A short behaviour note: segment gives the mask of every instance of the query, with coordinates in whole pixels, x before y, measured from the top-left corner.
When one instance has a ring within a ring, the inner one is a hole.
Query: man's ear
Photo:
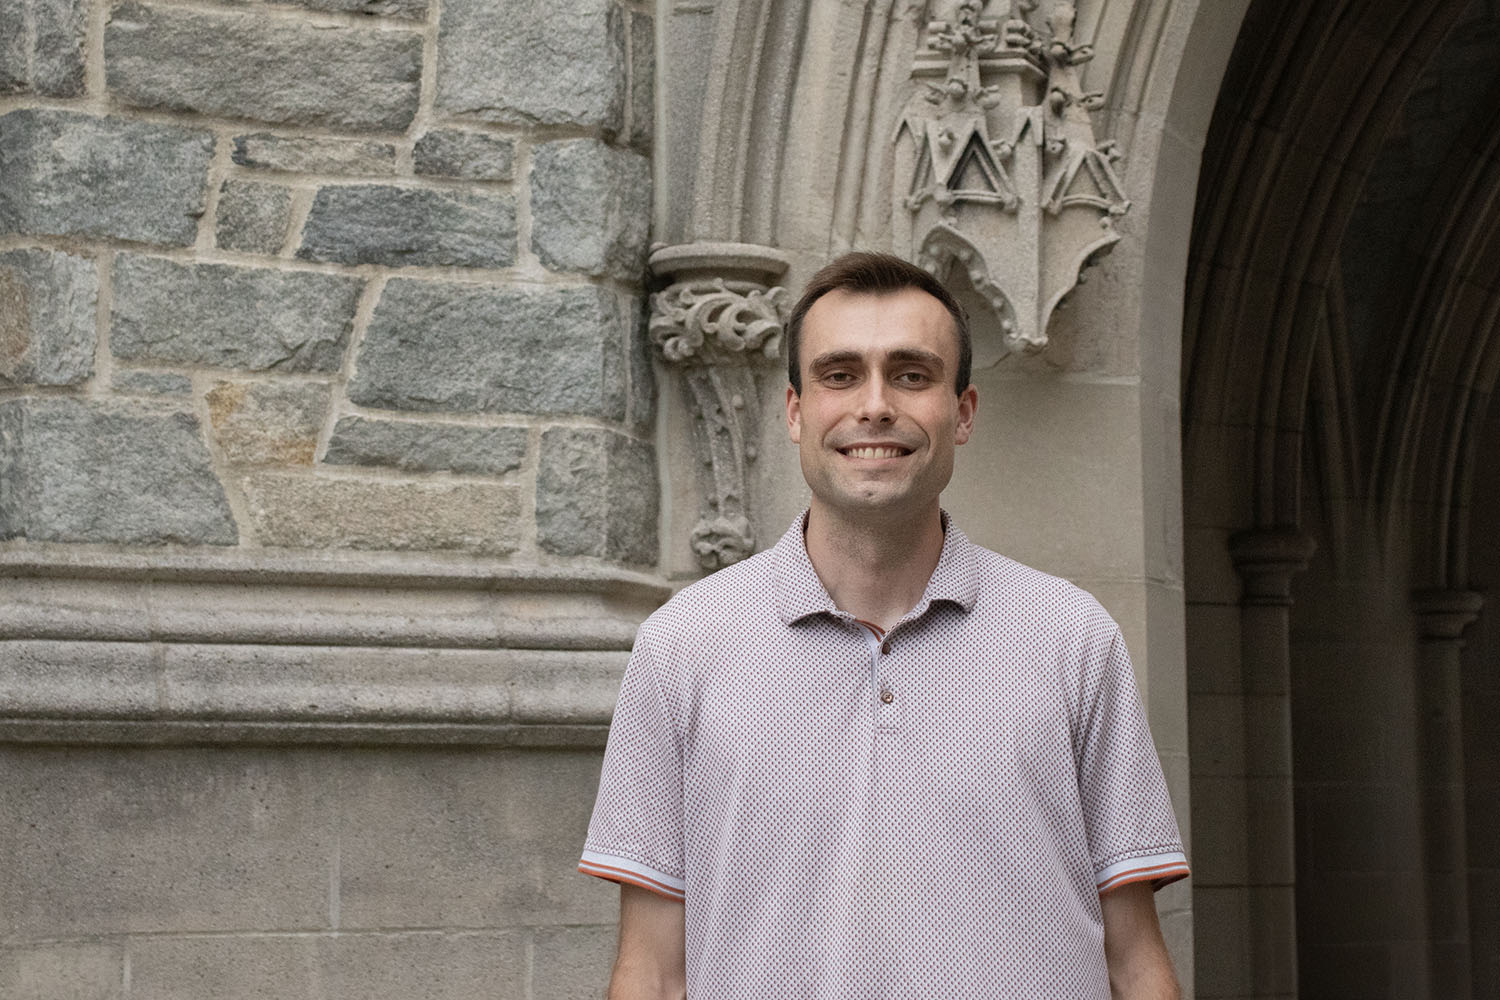
[[[800,397],[794,387],[789,383],[786,392],[786,417],[790,439],[792,443],[800,444],[801,431],[800,426]]]
[[[955,435],[955,445],[962,445],[966,443],[972,433],[975,416],[977,409],[977,391],[971,383],[958,397],[958,417]]]

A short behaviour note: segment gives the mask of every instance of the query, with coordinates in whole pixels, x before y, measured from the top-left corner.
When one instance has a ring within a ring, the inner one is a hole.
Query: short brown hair
[[[853,293],[883,294],[914,288],[930,294],[944,306],[952,318],[959,345],[959,362],[955,380],[955,392],[960,394],[971,384],[972,348],[968,318],[962,307],[948,290],[931,273],[894,255],[868,252],[851,252],[838,257],[813,275],[792,310],[785,329],[785,342],[789,381],[795,393],[801,394],[800,355],[800,336],[805,316],[817,300],[832,291],[843,290]]]

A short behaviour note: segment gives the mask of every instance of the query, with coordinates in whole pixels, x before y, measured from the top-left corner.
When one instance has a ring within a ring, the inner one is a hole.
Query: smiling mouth
[[[847,448],[839,449],[842,454],[857,459],[884,459],[901,457],[910,453],[910,449],[891,446],[853,446]]]

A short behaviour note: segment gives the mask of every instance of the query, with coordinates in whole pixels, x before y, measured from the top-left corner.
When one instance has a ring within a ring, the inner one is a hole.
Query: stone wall
[[[355,2],[317,0],[295,5],[4,1],[0,31],[10,47],[0,74],[0,298],[6,305],[0,340],[0,537],[44,542],[317,549],[452,550],[530,560],[582,555],[641,566],[656,563],[651,374],[638,329],[650,200],[650,17],[601,0],[577,0],[558,13],[502,0]]]
[[[644,273],[651,205],[653,31],[649,5],[608,0],[247,0],[0,0],[0,870],[0,996],[25,1000],[596,996],[612,953],[614,892],[574,872],[617,678],[636,623],[660,601],[653,375],[644,336]]]

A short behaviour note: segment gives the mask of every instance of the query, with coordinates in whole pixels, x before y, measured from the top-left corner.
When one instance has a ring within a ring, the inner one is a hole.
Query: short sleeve
[[[1133,882],[1150,881],[1156,890],[1190,873],[1158,756],[1137,693],[1132,666],[1122,637],[1116,627],[1102,656],[1085,670],[1084,709],[1079,737],[1079,789],[1097,885],[1101,893]]]
[[[639,886],[678,901],[684,900],[682,746],[665,708],[649,649],[646,629],[642,628],[628,663],[607,741],[599,789],[579,869],[586,874]]]

